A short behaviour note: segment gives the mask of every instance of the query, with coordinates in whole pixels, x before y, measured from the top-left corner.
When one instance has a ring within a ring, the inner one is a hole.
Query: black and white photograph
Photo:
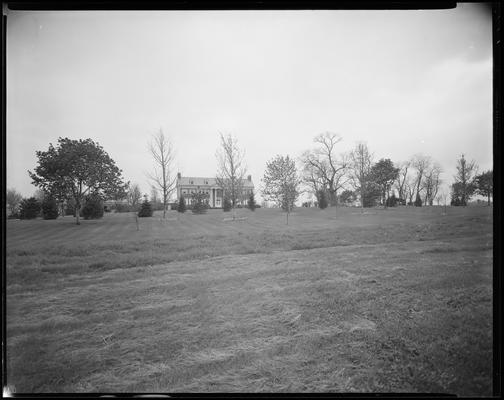
[[[495,4],[462,2],[446,8],[378,9],[109,9],[17,9],[4,4],[5,38],[4,284],[3,397],[33,394],[225,394],[445,395],[483,397],[497,396],[496,387],[494,317],[494,40]]]

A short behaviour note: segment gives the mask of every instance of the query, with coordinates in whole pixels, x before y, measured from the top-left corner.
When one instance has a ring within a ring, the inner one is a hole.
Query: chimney
[[[177,179],[180,180],[181,178],[181,174],[179,171],[177,174]]]
[[[247,179],[249,180],[247,181],[251,181],[251,175],[248,175]]]

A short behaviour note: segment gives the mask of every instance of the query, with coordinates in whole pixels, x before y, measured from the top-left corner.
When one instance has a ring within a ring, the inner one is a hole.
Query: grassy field
[[[230,214],[211,209],[205,216],[170,212],[166,221],[157,216],[141,219],[138,231],[133,214],[107,214],[102,220],[84,221],[78,227],[71,216],[52,221],[7,221],[7,367],[9,388],[17,393],[56,392],[393,392],[450,393],[466,396],[492,395],[492,209],[487,207],[449,208],[445,216],[441,207],[399,208],[386,210],[332,209],[297,209],[285,225],[285,216],[278,209],[238,210],[236,221],[229,221]]]

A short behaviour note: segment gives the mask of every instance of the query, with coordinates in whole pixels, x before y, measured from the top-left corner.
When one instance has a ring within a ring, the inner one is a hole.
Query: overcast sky
[[[491,14],[480,4],[463,3],[451,10],[373,11],[297,11],[33,12],[9,12],[7,22],[7,185],[29,197],[35,190],[26,171],[36,168],[36,150],[45,150],[60,137],[91,138],[100,143],[123,171],[125,179],[139,184],[144,194],[151,191],[146,174],[153,166],[147,147],[150,139],[161,127],[176,149],[175,169],[186,176],[215,176],[217,165],[215,153],[219,145],[219,132],[234,134],[246,153],[245,160],[256,187],[260,186],[266,162],[277,154],[297,156],[314,145],[313,136],[326,131],[339,133],[343,138],[338,151],[350,151],[358,141],[366,141],[376,159],[389,158],[395,162],[406,160],[416,153],[428,154],[444,168],[443,180],[452,184],[457,158],[463,153],[478,163],[481,171],[492,168],[492,37]]]

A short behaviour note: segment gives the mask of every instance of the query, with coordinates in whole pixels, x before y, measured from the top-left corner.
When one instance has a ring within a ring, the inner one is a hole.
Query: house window
[[[190,184],[194,184],[194,181],[192,180],[191,179]]]

